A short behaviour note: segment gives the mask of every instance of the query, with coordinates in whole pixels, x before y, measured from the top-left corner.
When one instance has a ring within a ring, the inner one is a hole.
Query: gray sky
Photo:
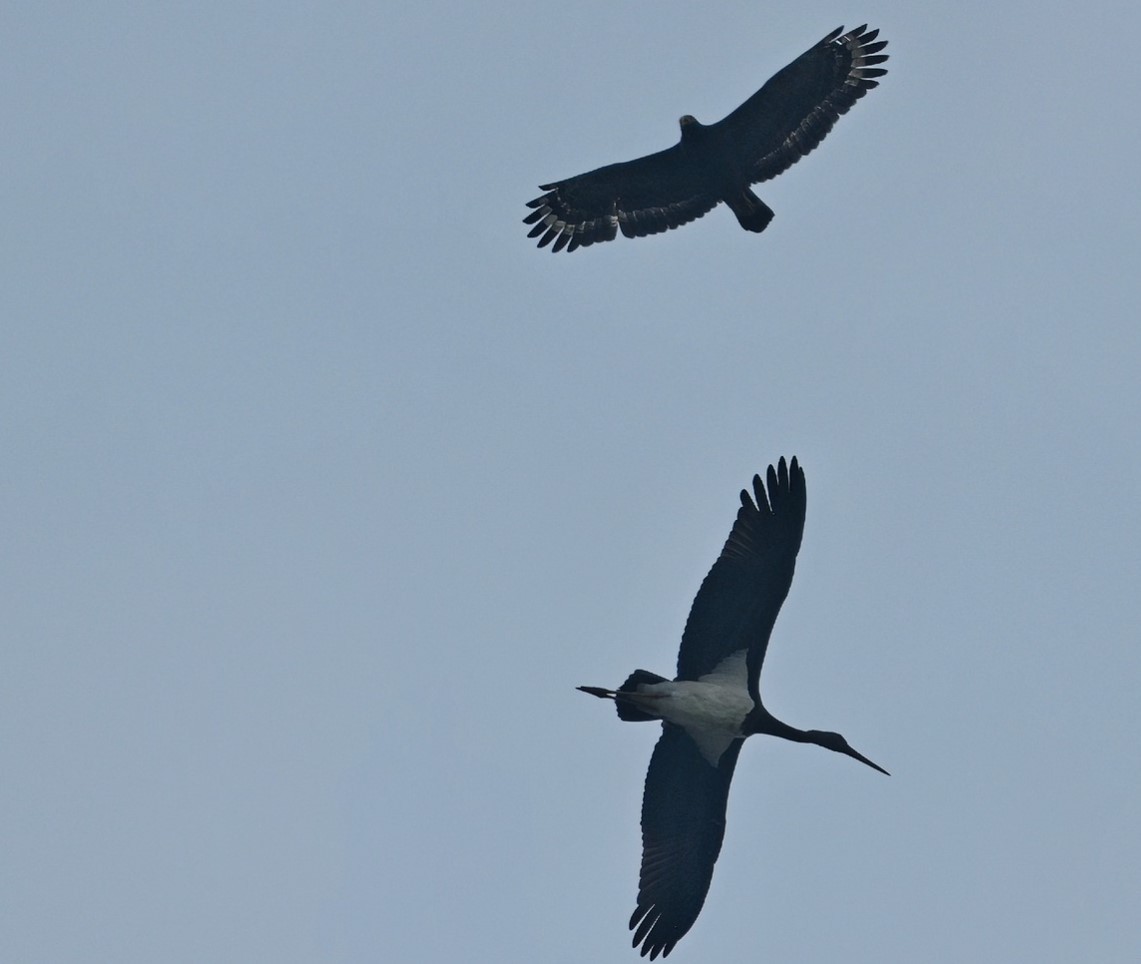
[[[810,509],[796,580],[775,631],[763,682],[768,707],[794,725],[840,730],[892,778],[816,748],[756,737],[743,752],[730,798],[727,840],[703,914],[670,961],[1132,961],[1141,942],[1138,705],[1141,609],[1141,379],[1136,4],[874,2],[852,5],[651,2],[489,3],[9,4],[0,18],[0,279],[0,567],[0,959],[24,962],[633,961],[626,924],[636,893],[641,785],[657,727],[625,725],[575,684],[617,685],[636,666],[671,674],[689,602],[727,534],[741,486],[780,455],[798,454],[807,470]],[[713,122],[834,26],[867,21],[890,39],[890,73],[811,156],[759,192],[777,213],[764,235],[745,234],[723,207],[679,232],[553,256],[527,241],[521,219],[538,184],[670,146],[683,112]]]

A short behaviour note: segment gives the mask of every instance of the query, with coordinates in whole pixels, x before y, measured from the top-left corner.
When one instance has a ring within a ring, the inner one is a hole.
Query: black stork
[[[767,470],[768,493],[759,475],[753,478],[753,496],[743,489],[736,521],[720,554],[697,593],[684,630],[674,681],[639,668],[616,690],[582,685],[581,691],[615,701],[619,718],[628,721],[660,720],[664,728],[652,755],[645,783],[641,820],[643,847],[637,904],[630,921],[634,945],[652,960],[668,954],[693,925],[703,905],[723,839],[729,786],[744,738],[765,733],[801,743],[812,743],[847,755],[887,775],[887,771],[853,749],[839,733],[798,729],[777,719],[764,708],[759,691],[759,678],[773,624],[790,587],[803,531],[806,508],[806,478],[795,457],[788,466],[783,457]]]

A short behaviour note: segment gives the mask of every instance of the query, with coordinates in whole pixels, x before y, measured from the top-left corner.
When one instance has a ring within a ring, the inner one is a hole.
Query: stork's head
[[[849,756],[886,775],[890,775],[887,771],[870,760],[852,748],[841,734],[828,731],[822,731],[810,730],[805,733],[809,741],[826,748]]]

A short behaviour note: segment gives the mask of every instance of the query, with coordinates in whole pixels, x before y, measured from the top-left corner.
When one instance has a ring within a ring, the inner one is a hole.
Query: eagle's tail
[[[726,203],[736,216],[741,226],[746,230],[759,233],[766,228],[774,216],[774,212],[758,197],[747,186],[739,196],[725,198]]]

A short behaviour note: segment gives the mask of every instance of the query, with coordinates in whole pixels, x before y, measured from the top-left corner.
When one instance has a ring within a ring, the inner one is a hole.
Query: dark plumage
[[[802,743],[812,743],[849,756],[881,772],[887,772],[849,746],[839,733],[795,728],[775,718],[762,706],[759,678],[772,628],[791,584],[806,514],[806,478],[795,457],[788,463],[783,459],[767,469],[767,483],[755,475],[752,493],[741,491],[741,506],[726,543],[693,601],[678,654],[675,680],[637,669],[618,689],[578,687],[591,695],[614,700],[620,718],[627,721],[662,721],[662,733],[652,755],[645,783],[641,818],[643,850],[636,907],[629,924],[644,957],[666,956],[696,921],[706,897],[723,840],[728,792],[740,750],[747,736],[763,733]]]
[[[615,238],[619,229],[629,238],[658,233],[696,220],[724,200],[746,230],[761,232],[771,220],[774,212],[750,190],[750,185],[775,177],[817,146],[832,128],[837,119],[870,90],[887,71],[874,65],[887,61],[886,41],[874,42],[879,30],[866,31],[866,24],[842,35],[841,26],[771,78],[760,90],[722,120],[707,127],[688,114],[680,119],[681,139],[675,147],[631,161],[611,165],[540,188],[547,193],[527,203],[533,210],[523,221],[534,226],[527,236],[539,238],[539,248],[554,242],[552,251],[575,249]]]

